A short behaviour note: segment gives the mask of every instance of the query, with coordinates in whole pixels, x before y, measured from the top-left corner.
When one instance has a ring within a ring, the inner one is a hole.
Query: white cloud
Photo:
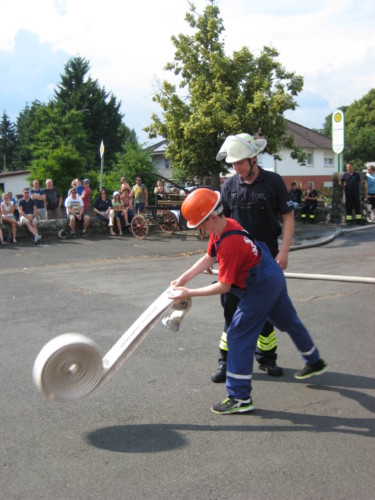
[[[174,50],[170,36],[188,32],[189,26],[184,20],[189,4],[184,0],[122,0],[33,0],[12,0],[2,12],[2,29],[0,33],[0,60],[10,64],[14,61],[21,66],[10,73],[21,78],[23,64],[32,71],[26,48],[15,44],[17,33],[23,29],[38,35],[41,52],[33,43],[34,59],[38,58],[30,92],[37,86],[37,73],[44,73],[38,95],[28,97],[28,101],[45,96],[58,80],[69,57],[79,55],[90,60],[92,77],[99,79],[100,84],[122,101],[127,125],[135,129],[142,140],[146,140],[141,128],[149,123],[151,112],[161,112],[151,99],[155,77],[162,79],[170,76],[162,71],[166,63],[173,60]],[[373,0],[255,0],[219,0],[218,4],[225,28],[225,43],[228,54],[246,45],[256,56],[266,46],[274,46],[280,54],[279,60],[287,70],[305,76],[304,94],[299,97],[300,108],[297,115],[303,125],[317,127],[322,125],[326,115],[339,105],[349,104],[368,92],[375,84],[375,5]],[[9,78],[0,88],[5,101],[0,103],[2,108],[8,109],[9,95],[21,86]],[[327,106],[306,107],[306,95],[321,97]],[[29,83],[27,78],[21,83],[27,88],[20,92],[19,112],[24,106]],[[194,0],[200,12],[207,4],[207,0]],[[45,61],[39,60],[42,53]]]

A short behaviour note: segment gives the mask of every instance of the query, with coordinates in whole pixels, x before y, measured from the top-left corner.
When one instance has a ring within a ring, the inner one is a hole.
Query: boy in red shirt
[[[211,407],[212,412],[220,414],[241,413],[253,410],[254,406],[251,397],[251,384],[254,355],[258,336],[267,319],[279,329],[288,333],[305,361],[305,366],[293,376],[298,379],[320,374],[327,370],[328,366],[321,358],[308,331],[299,318],[288,295],[285,278],[282,270],[272,256],[266,244],[250,240],[247,233],[238,222],[223,215],[223,208],[220,202],[220,193],[203,188],[196,190],[186,198],[181,208],[182,214],[187,221],[188,227],[201,229],[210,234],[207,252],[203,257],[177,279],[173,281],[174,290],[173,301],[192,297],[231,293],[240,298],[237,309],[228,328],[228,355],[226,384],[227,398]],[[185,288],[185,284],[200,273],[211,268],[216,261],[219,266],[218,282],[196,289]]]

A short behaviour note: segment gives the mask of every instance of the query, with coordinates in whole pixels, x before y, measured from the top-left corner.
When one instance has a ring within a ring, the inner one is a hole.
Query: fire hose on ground
[[[161,320],[165,327],[176,331],[184,317],[191,307],[191,299],[175,305],[170,297],[173,293],[173,289],[169,287],[156,299],[119,339],[103,358],[98,347],[94,341],[84,335],[76,333],[67,333],[54,338],[44,346],[36,358],[33,368],[33,377],[35,385],[48,399],[62,402],[78,400],[89,394],[97,387],[111,378],[130,356],[161,318],[168,309],[173,308],[173,313]],[[339,281],[375,284],[375,278],[318,274],[294,273],[285,273],[285,278],[298,279]],[[323,245],[332,241],[337,237],[349,231],[348,229],[339,229],[332,235],[317,242],[292,247],[291,251],[309,248]],[[207,271],[207,274],[218,274],[218,270]],[[362,227],[350,230],[355,231],[366,229]]]

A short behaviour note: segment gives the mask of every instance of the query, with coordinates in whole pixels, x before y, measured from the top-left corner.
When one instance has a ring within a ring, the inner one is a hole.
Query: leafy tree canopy
[[[302,161],[301,150],[295,147],[293,138],[285,139],[286,123],[282,113],[289,109],[295,109],[296,103],[295,98],[302,89],[303,81],[302,77],[286,71],[277,60],[278,53],[274,48],[265,47],[257,58],[245,47],[228,57],[225,53],[222,37],[224,26],[217,7],[212,0],[205,9],[202,15],[197,14],[194,4],[189,3],[190,8],[185,18],[195,34],[173,36],[172,41],[176,49],[174,62],[168,63],[165,67],[179,79],[179,92],[174,84],[164,81],[152,99],[162,107],[162,119],[155,114],[151,116],[152,124],[145,129],[151,138],[160,135],[167,139],[169,144],[167,154],[172,161],[173,167],[185,177],[217,176],[226,169],[225,164],[215,161],[216,154],[227,135],[246,131],[254,135],[263,135],[268,139],[267,151],[274,155],[278,150],[282,141],[294,150],[295,156]]]
[[[374,161],[375,157],[375,89],[371,89],[368,93],[360,99],[355,101],[350,106],[340,106],[339,109],[344,112],[345,124],[345,149],[344,153],[345,161],[350,161],[356,170],[361,170],[366,162]],[[332,118],[333,112],[326,117],[326,118],[321,132],[327,136],[332,137]]]
[[[97,80],[93,80],[88,74],[90,69],[89,61],[80,57],[70,58],[65,67],[65,73],[61,75],[61,81],[55,92],[54,102],[60,111],[64,114],[73,110],[82,114],[83,125],[87,135],[87,140],[92,154],[87,156],[86,160],[87,166],[92,168],[93,164],[100,164],[99,151],[101,140],[105,142],[105,152],[107,164],[111,163],[115,156],[116,152],[120,151],[124,141],[135,137],[135,133],[125,126],[122,121],[124,116],[120,111],[121,102],[118,102],[114,95],[101,88]]]
[[[345,160],[365,164],[363,163],[375,160],[375,89],[371,89],[367,94],[357,101],[354,101],[347,109],[345,115],[345,140],[347,149],[345,152]]]
[[[8,168],[11,170],[14,170],[13,165],[13,160],[15,153],[17,141],[16,136],[16,130],[14,124],[13,125],[4,111],[0,124],[0,151],[2,166],[4,170]]]
[[[123,146],[122,151],[116,154],[111,169],[104,169],[103,178],[103,186],[107,190],[108,196],[112,197],[113,192],[120,189],[120,179],[124,176],[131,187],[135,184],[135,179],[137,175],[141,175],[143,183],[147,186],[149,193],[149,198],[151,201],[155,182],[155,178],[146,174],[153,172],[154,168],[149,154],[146,150],[142,150],[136,140],[125,142]],[[90,185],[92,192],[92,201],[98,196],[100,183],[100,173],[97,171],[92,171],[87,174],[90,179]]]

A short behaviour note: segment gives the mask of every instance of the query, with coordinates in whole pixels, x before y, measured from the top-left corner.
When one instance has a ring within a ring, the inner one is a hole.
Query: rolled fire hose
[[[67,333],[54,338],[43,347],[35,360],[33,368],[33,379],[36,386],[49,400],[64,402],[78,400],[89,394],[97,387],[112,377],[131,355],[168,309],[172,308],[173,312],[162,321],[164,327],[177,331],[182,320],[191,307],[191,299],[175,304],[170,298],[174,291],[169,286],[142,314],[119,339],[103,358],[98,347],[94,341],[84,335],[76,333]]]

